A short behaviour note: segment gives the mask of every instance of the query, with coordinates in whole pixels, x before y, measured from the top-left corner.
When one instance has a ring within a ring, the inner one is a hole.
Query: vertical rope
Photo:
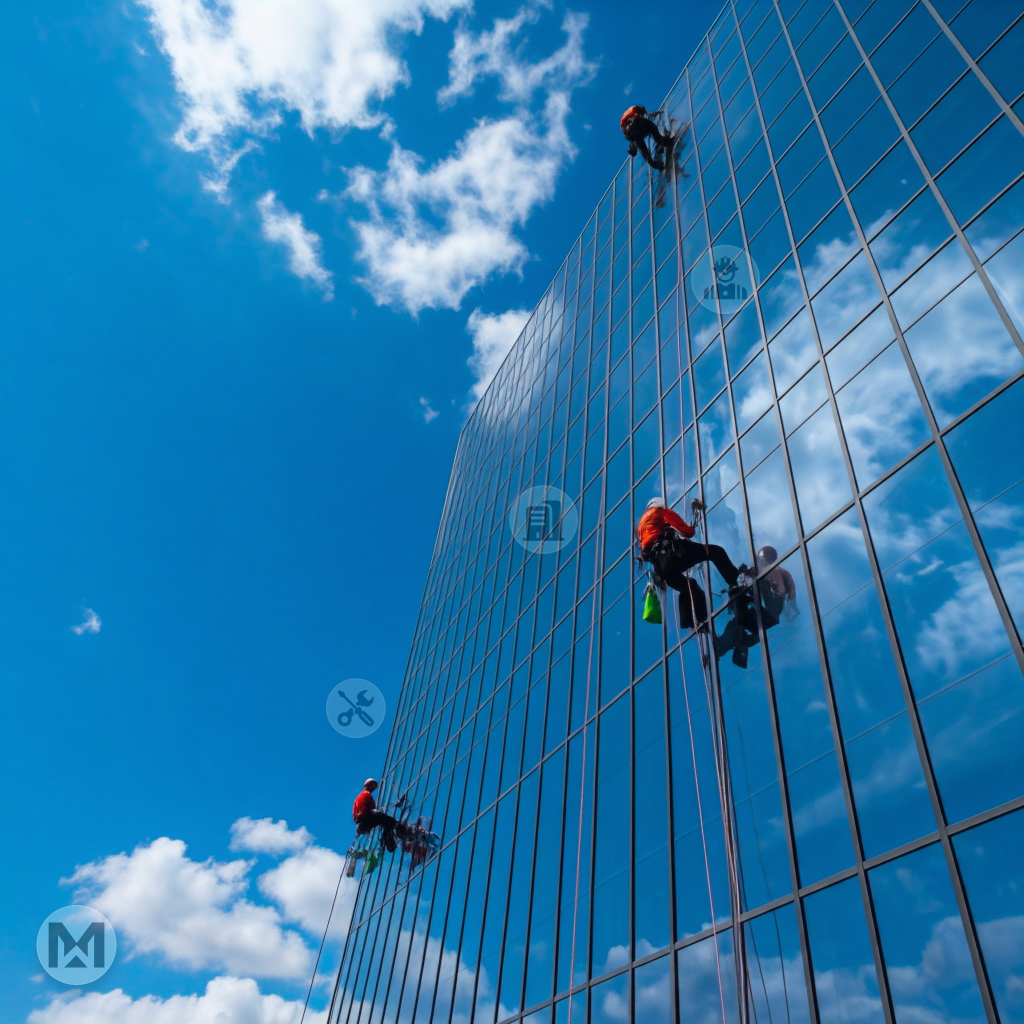
[[[576,948],[584,808],[585,804],[587,739],[593,654],[596,625],[601,542],[605,505],[605,481],[602,480],[602,494],[595,537],[594,582],[587,667],[585,701],[582,734],[582,747],[578,834],[575,871],[575,883],[568,997],[568,1020],[567,1024],[571,1024],[573,1003],[572,991]]]
[[[343,862],[327,922],[314,966],[312,975],[300,1019],[299,1024],[303,1024],[316,974],[332,919],[342,879],[344,876],[345,866]],[[333,1007],[333,995],[330,1007]],[[353,914],[355,908],[353,905]]]
[[[723,1024],[728,1024],[725,1007],[717,926],[704,821],[691,713],[689,700],[682,641],[682,632],[680,612],[677,607],[675,620],[677,630],[684,699],[692,757],[699,823],[704,857],[707,886],[708,891],[717,974]]]

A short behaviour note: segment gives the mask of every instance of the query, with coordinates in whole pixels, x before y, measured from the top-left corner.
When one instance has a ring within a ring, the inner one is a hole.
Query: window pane
[[[905,124],[912,125],[924,112],[967,67],[953,45],[944,35],[940,34],[888,90],[889,95]]]
[[[857,511],[852,509],[807,543],[825,644],[865,855],[870,858],[935,830],[935,823],[906,709],[905,700],[868,561]]]
[[[812,895],[804,901],[804,906],[821,1024],[883,1024],[884,1016],[859,886],[856,879],[850,879]]]
[[[839,204],[824,221],[797,249],[804,271],[805,282],[809,293],[813,295],[841,267],[849,260],[860,247],[860,243],[845,205]]]
[[[672,1011],[671,972],[671,958],[667,956],[643,965],[634,971],[634,981],[635,1019],[652,1024],[675,1024]]]
[[[1024,847],[1024,811],[1017,811],[954,837],[954,844],[977,929],[979,941],[1002,1020],[1008,1022],[1021,1020],[1024,969],[1019,952],[1019,930],[1024,919],[1024,859],[1019,855]]]
[[[841,451],[831,408],[826,405],[793,434],[788,443],[800,510],[805,532],[820,522],[851,497],[850,483]]]
[[[788,480],[781,451],[777,450],[746,477],[746,486],[755,550],[768,544],[781,553],[787,550],[796,542],[797,536]]]
[[[746,924],[746,945],[747,967],[754,1020],[786,1020],[788,1024],[809,1020],[799,939],[794,908],[792,904],[753,919]]]
[[[828,350],[837,341],[872,308],[876,305],[881,297],[872,271],[865,254],[861,251],[811,302],[823,349]]]
[[[934,1019],[981,1024],[986,1020],[970,956],[941,847],[937,843],[871,871],[869,875],[884,956],[890,979],[899,982],[890,986],[897,1020]]]
[[[1024,360],[1009,335],[978,278],[973,275],[905,334],[907,344],[935,416],[942,427],[1024,366]]]
[[[837,393],[836,399],[858,485],[862,489],[931,437],[929,428],[899,345],[894,342]]]
[[[866,497],[864,503],[893,617],[948,820],[956,821],[1018,795],[1024,785],[1024,752],[1020,747],[1018,718],[1021,706],[1021,679],[1007,637],[935,449],[931,448]]]
[[[737,1024],[737,1000],[735,990],[735,973],[731,966],[733,955],[733,939],[731,930],[725,930],[712,937],[679,950],[677,954],[678,1006],[685,1007],[688,1018],[697,1021],[721,1020],[722,1014],[721,1006],[724,998],[728,1024]],[[718,963],[722,963],[720,992]]]
[[[958,220],[962,223],[980,209],[1001,189],[1015,178],[1024,164],[1024,138],[1006,117],[1002,117],[989,129],[937,179],[939,187]]]
[[[587,1019],[597,1024],[620,1024],[624,1020],[628,1020],[630,1003],[629,996],[629,973],[628,971],[612,979],[594,986],[591,992],[591,1013]]]
[[[1006,444],[1008,438],[1024,437],[1024,384],[1018,382],[945,437],[947,447],[999,582],[1002,593],[1019,632],[1024,631],[1024,566],[1020,558],[1020,522],[1024,520],[1024,458],[1020,444]]]
[[[950,236],[952,228],[934,196],[929,190],[925,190],[871,242],[870,248],[886,289],[890,291],[916,268]]]
[[[936,173],[998,115],[999,110],[989,93],[974,74],[966,74],[943,98],[912,131],[911,135],[929,170]]]

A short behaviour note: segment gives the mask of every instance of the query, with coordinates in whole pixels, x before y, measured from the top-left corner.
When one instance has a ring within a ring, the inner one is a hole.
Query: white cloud
[[[183,108],[183,119],[173,139],[184,150],[207,154],[216,169],[210,183],[215,191],[224,188],[240,152],[251,148],[253,138],[267,137],[282,123],[284,111],[298,111],[302,129],[311,136],[318,129],[371,128],[385,120],[378,104],[411,79],[406,65],[395,52],[395,35],[421,32],[426,16],[446,20],[453,11],[468,5],[468,0],[301,0],[263,0],[243,3],[233,0],[213,4],[198,0],[137,0],[147,12],[157,44],[169,60]]]
[[[55,999],[44,1008],[31,1011],[28,1017],[29,1024],[221,1024],[226,1021],[236,1024],[295,1024],[301,1011],[302,1001],[290,1001],[276,995],[262,994],[253,979],[221,976],[208,982],[203,995],[174,996],[164,999],[150,994],[134,1000],[120,989],[104,993],[75,991]],[[307,1011],[305,1020],[313,1024],[326,1024],[326,1010],[317,1012]]]
[[[285,853],[294,854],[306,848],[312,842],[313,837],[304,826],[291,831],[284,820],[275,822],[269,817],[257,820],[246,816],[234,821],[230,830],[232,838],[229,848],[234,851],[244,851],[262,853],[277,856]]]
[[[567,37],[564,45],[542,61],[530,63],[520,59],[521,45],[513,49],[512,42],[525,25],[537,23],[540,15],[538,8],[533,5],[521,7],[514,17],[507,19],[495,18],[493,30],[474,34],[460,27],[455,34],[453,47],[449,54],[449,83],[437,93],[441,106],[449,105],[461,96],[471,95],[477,79],[492,75],[500,80],[500,99],[527,104],[538,90],[571,89],[590,80],[597,66],[586,60],[583,50],[582,37],[589,20],[587,15],[568,11],[561,26]]]
[[[323,264],[322,240],[319,235],[306,229],[301,215],[287,210],[277,199],[274,191],[269,191],[256,202],[262,219],[262,234],[267,240],[284,245],[288,252],[290,269],[299,278],[310,281],[322,290],[325,302],[333,299],[333,275]]]
[[[311,845],[259,877],[258,886],[261,893],[280,907],[286,920],[299,923],[309,934],[319,940],[326,926],[338,880],[342,873],[345,858],[331,850]],[[356,880],[343,879],[331,923],[331,936],[343,938],[349,921],[358,884]]]
[[[472,390],[474,400],[481,398],[508,353],[518,338],[530,315],[530,310],[512,309],[500,314],[485,314],[478,308],[471,313],[467,323],[467,330],[472,337],[473,354],[467,362],[476,377]]]
[[[428,398],[421,396],[418,401],[424,413],[422,413],[424,420],[428,424],[441,414],[431,406]]]
[[[83,608],[83,613],[85,620],[83,623],[70,627],[71,631],[80,636],[86,633],[97,634],[101,631],[102,621],[92,608]]]
[[[172,965],[190,969],[220,970],[269,978],[306,978],[313,957],[299,934],[284,928],[281,914],[274,907],[260,906],[244,898],[251,864],[243,859],[222,863],[209,858],[201,863],[187,858],[185,842],[162,837],[127,854],[116,854],[77,868],[67,883],[77,886],[76,897],[105,913],[120,934],[128,939],[136,952],[158,954]]]
[[[520,272],[530,253],[514,232],[538,206],[552,199],[558,174],[575,152],[567,136],[568,96],[558,92],[549,97],[543,114],[536,117],[522,111],[498,120],[480,120],[457,145],[455,153],[424,171],[419,156],[394,143],[386,172],[360,166],[350,170],[344,198],[365,205],[370,218],[352,222],[360,242],[358,255],[368,268],[361,281],[379,305],[403,306],[414,314],[426,308],[458,308],[467,292],[496,273]]]

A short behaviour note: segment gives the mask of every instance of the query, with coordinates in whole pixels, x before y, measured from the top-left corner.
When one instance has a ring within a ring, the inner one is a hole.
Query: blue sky
[[[3,702],[3,896],[0,1016],[43,1024],[205,1020],[222,1010],[253,1024],[288,1021],[303,994],[343,851],[351,840],[350,802],[365,776],[380,769],[391,721],[368,740],[347,741],[328,727],[323,705],[332,683],[360,675],[396,700],[459,432],[470,405],[552,276],[626,154],[616,121],[629,101],[658,103],[716,13],[717,4],[646,4],[642,23],[613,3],[577,8],[497,2],[475,10],[457,0],[273,0],[221,3],[218,22],[199,0],[9,5],[4,18],[3,346],[0,374]],[[38,970],[34,934],[47,914],[78,897],[105,910],[119,932],[118,962],[88,993],[69,993]],[[94,609],[99,630],[72,631]]]

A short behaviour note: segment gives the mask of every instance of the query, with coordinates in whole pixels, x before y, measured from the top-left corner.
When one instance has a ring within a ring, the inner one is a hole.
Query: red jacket
[[[643,106],[635,105],[627,109],[620,119],[620,127],[624,134],[627,132],[630,123],[634,118],[646,116],[648,111]]]
[[[353,805],[353,820],[358,823],[362,815],[365,813],[374,811],[376,807],[375,800],[370,792],[363,789],[356,798]]]
[[[685,538],[692,538],[695,532],[693,527],[689,525],[675,512],[670,509],[661,507],[655,507],[645,512],[638,525],[637,532],[642,551],[671,528],[675,529]]]

